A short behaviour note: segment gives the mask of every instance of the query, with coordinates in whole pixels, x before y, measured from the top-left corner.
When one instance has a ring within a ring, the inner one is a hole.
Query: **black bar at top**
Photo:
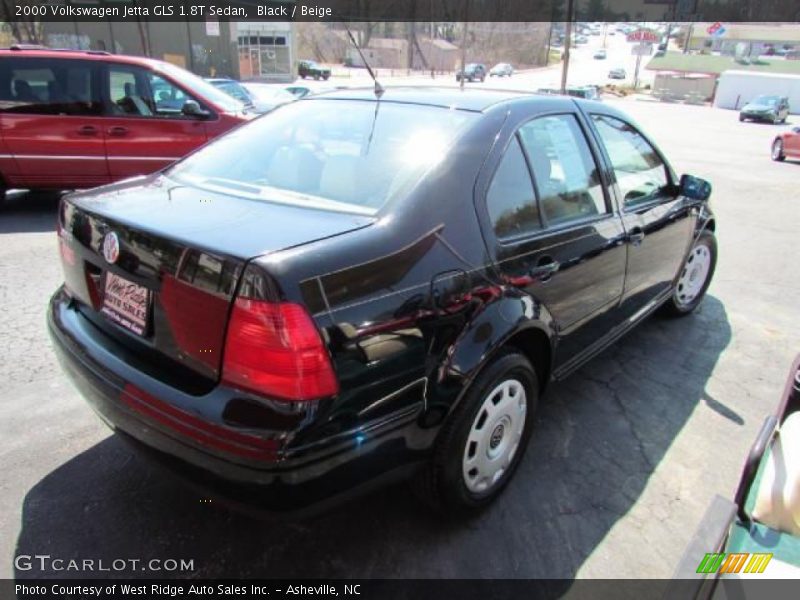
[[[458,21],[487,22],[544,22],[565,20],[567,0],[3,0],[0,4],[0,19],[5,21],[22,20],[93,22],[102,21],[122,22],[139,20],[160,21],[202,21],[212,19],[239,21],[383,21],[454,22]],[[800,22],[800,2],[796,0],[576,0],[575,20],[610,22],[625,21]]]

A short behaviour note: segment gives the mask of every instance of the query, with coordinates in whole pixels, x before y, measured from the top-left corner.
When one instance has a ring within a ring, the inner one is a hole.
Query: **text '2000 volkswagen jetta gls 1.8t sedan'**
[[[602,104],[561,97],[492,92],[396,88],[376,99],[371,91],[350,91],[299,101],[232,132],[161,173],[65,197],[59,210],[59,237],[66,282],[50,301],[49,324],[62,364],[99,415],[124,438],[182,474],[227,497],[268,508],[294,509],[392,478],[415,475],[419,491],[434,504],[457,511],[481,507],[496,497],[514,473],[530,437],[539,398],[549,380],[562,378],[659,307],[676,315],[688,314],[699,304],[712,276],[716,259],[715,222],[707,204],[711,186],[689,175],[679,181],[659,150],[625,115]]]

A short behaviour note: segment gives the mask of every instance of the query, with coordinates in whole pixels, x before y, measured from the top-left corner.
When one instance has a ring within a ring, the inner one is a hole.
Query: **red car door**
[[[182,157],[207,141],[206,123],[204,119],[183,114],[182,109],[188,100],[197,100],[182,88],[160,74],[142,67],[124,64],[107,64],[105,82],[106,108],[105,129],[107,158],[111,177],[115,180],[154,172]]]
[[[800,157],[800,127],[794,127],[791,133],[786,134],[784,137],[784,154],[795,158]]]
[[[4,57],[0,64],[0,89],[3,97],[0,103],[0,124],[5,147],[0,162],[5,186],[12,187],[69,189],[93,187],[110,181],[104,142],[104,122],[100,92],[100,70],[97,62],[89,60],[38,57]]]

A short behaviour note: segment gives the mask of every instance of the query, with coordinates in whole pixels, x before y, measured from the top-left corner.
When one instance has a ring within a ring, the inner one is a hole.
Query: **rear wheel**
[[[773,161],[784,161],[786,157],[784,153],[784,148],[782,139],[778,138],[773,142],[771,156]]]
[[[713,231],[703,230],[696,241],[685,262],[670,300],[664,305],[664,309],[667,314],[673,316],[685,316],[694,311],[703,299],[714,273],[717,259],[717,244]]]
[[[740,114],[739,116],[739,120],[740,122],[744,122],[745,121],[745,117],[744,116]]]
[[[464,513],[482,508],[492,502],[509,482],[520,461],[529,440],[538,401],[538,383],[535,371],[528,360],[518,352],[509,351],[503,353],[486,367],[475,379],[454,411],[449,417],[440,435],[432,461],[418,477],[415,488],[422,499],[436,508]]]

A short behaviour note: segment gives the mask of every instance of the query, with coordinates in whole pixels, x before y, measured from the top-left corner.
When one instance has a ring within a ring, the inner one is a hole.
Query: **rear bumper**
[[[365,491],[385,482],[406,477],[414,471],[421,457],[409,451],[405,440],[415,426],[416,413],[399,414],[368,430],[368,435],[340,435],[303,447],[291,448],[281,437],[287,438],[287,431],[265,430],[238,430],[213,417],[213,407],[223,405],[236,396],[237,391],[220,386],[205,396],[192,396],[151,378],[118,357],[105,343],[104,335],[73,306],[70,298],[60,289],[51,300],[48,312],[48,326],[57,356],[64,370],[93,409],[105,423],[147,456],[193,484],[205,495],[245,508],[267,511],[299,511],[315,509]]]

